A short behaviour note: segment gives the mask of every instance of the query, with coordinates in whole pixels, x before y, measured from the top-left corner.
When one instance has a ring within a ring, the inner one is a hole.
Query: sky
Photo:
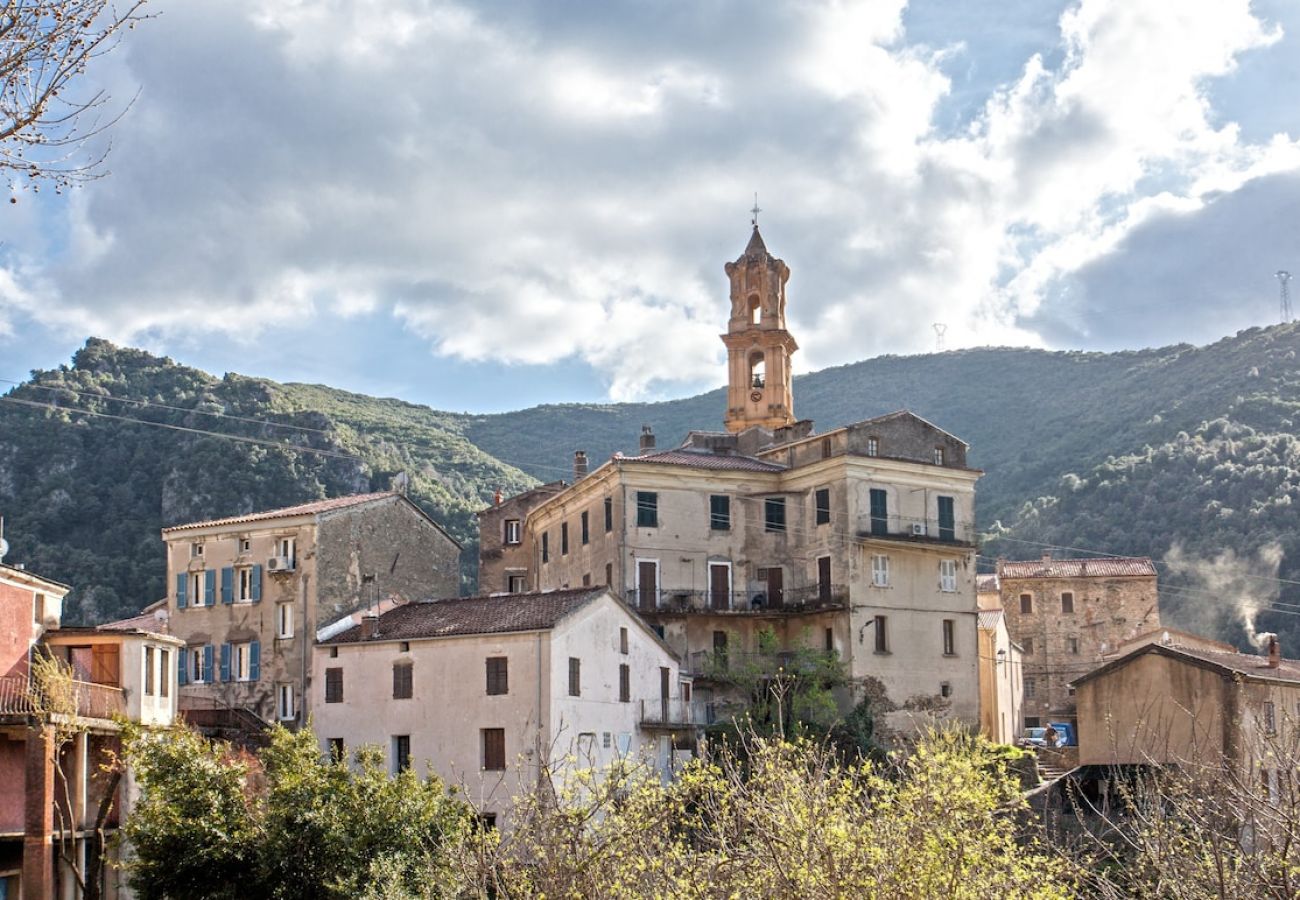
[[[82,91],[106,90],[122,110],[103,177],[62,195],[18,186],[0,210],[0,379],[64,363],[89,335],[151,350],[204,369],[326,384],[456,411],[502,411],[543,403],[669,399],[717,386],[725,379],[721,333],[729,310],[724,265],[746,246],[755,192],[767,248],[790,265],[788,313],[799,373],[885,354],[931,353],[940,322],[949,349],[989,345],[1108,350],[1211,340],[1278,319],[1277,269],[1300,269],[1300,5],[1291,0],[867,0],[863,2],[680,0],[634,3],[549,0],[471,4],[425,0],[150,0],[153,14],[86,74]]]

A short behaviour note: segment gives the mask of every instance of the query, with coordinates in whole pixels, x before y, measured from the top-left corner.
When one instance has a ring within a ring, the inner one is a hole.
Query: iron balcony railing
[[[971,546],[970,526],[959,525],[955,522],[949,523],[930,518],[901,516],[896,514],[887,514],[882,516],[865,516],[858,520],[857,536],[860,540],[883,539],[960,546]]]
[[[695,709],[692,702],[678,698],[644,699],[640,700],[641,712],[641,723],[643,727],[660,728],[679,728],[692,727],[696,724]]]
[[[746,614],[798,613],[840,608],[848,604],[849,586],[834,584],[814,584],[784,589],[774,593],[761,588],[752,591],[723,593],[691,588],[634,589],[625,593],[626,602],[631,606],[646,613],[727,615]]]
[[[125,695],[121,689],[113,686],[73,680],[72,685],[75,698],[77,715],[84,718],[109,719],[115,714],[125,713]],[[0,680],[0,715],[33,715],[36,711],[30,694],[28,676],[2,676]]]

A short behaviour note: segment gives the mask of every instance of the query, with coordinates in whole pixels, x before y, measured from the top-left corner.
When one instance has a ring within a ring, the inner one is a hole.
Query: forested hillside
[[[718,429],[724,405],[722,391],[655,404],[555,405],[496,415],[457,415],[397,401],[235,375],[217,378],[150,355],[91,339],[69,367],[38,373],[9,398],[65,406],[60,412],[0,403],[0,503],[16,559],[79,588],[73,614],[87,620],[130,611],[162,594],[160,525],[388,485],[399,471],[411,475],[411,494],[468,546],[466,574],[473,568],[474,513],[498,486],[509,492],[535,479],[567,478],[573,449],[585,449],[596,466],[616,450],[633,451],[642,423],[653,426],[661,446],[673,445],[690,428]],[[796,414],[816,420],[819,430],[900,408],[909,408],[972,443],[972,463],[987,470],[979,485],[978,522],[987,536],[983,558],[1035,556],[1045,544],[1104,552],[1150,554],[1160,562],[1178,546],[1163,574],[1165,619],[1241,640],[1236,606],[1265,606],[1277,599],[1275,576],[1300,582],[1300,451],[1294,432],[1300,417],[1300,328],[1287,325],[1250,330],[1201,349],[1186,345],[1112,354],[985,348],[913,357],[884,357],[801,376],[795,383]],[[1260,619],[1300,653],[1300,618],[1273,610]],[[211,436],[202,430],[311,447],[333,455],[316,455]],[[72,408],[151,420],[196,431],[171,431],[78,414]],[[1300,585],[1284,584],[1281,601],[1300,603]]]

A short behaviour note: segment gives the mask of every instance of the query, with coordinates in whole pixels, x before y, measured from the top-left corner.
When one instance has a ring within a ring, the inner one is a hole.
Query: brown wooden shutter
[[[91,679],[94,683],[115,686],[120,686],[120,647],[115,644],[97,644],[92,646],[92,654]]]
[[[504,729],[498,728],[488,728],[482,730],[483,750],[483,768],[487,770],[500,771],[506,768],[505,738]]]

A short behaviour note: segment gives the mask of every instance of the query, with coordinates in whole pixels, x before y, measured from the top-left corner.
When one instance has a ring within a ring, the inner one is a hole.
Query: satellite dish
[[[6,556],[10,548],[9,543],[4,539],[0,537],[0,562]]]

